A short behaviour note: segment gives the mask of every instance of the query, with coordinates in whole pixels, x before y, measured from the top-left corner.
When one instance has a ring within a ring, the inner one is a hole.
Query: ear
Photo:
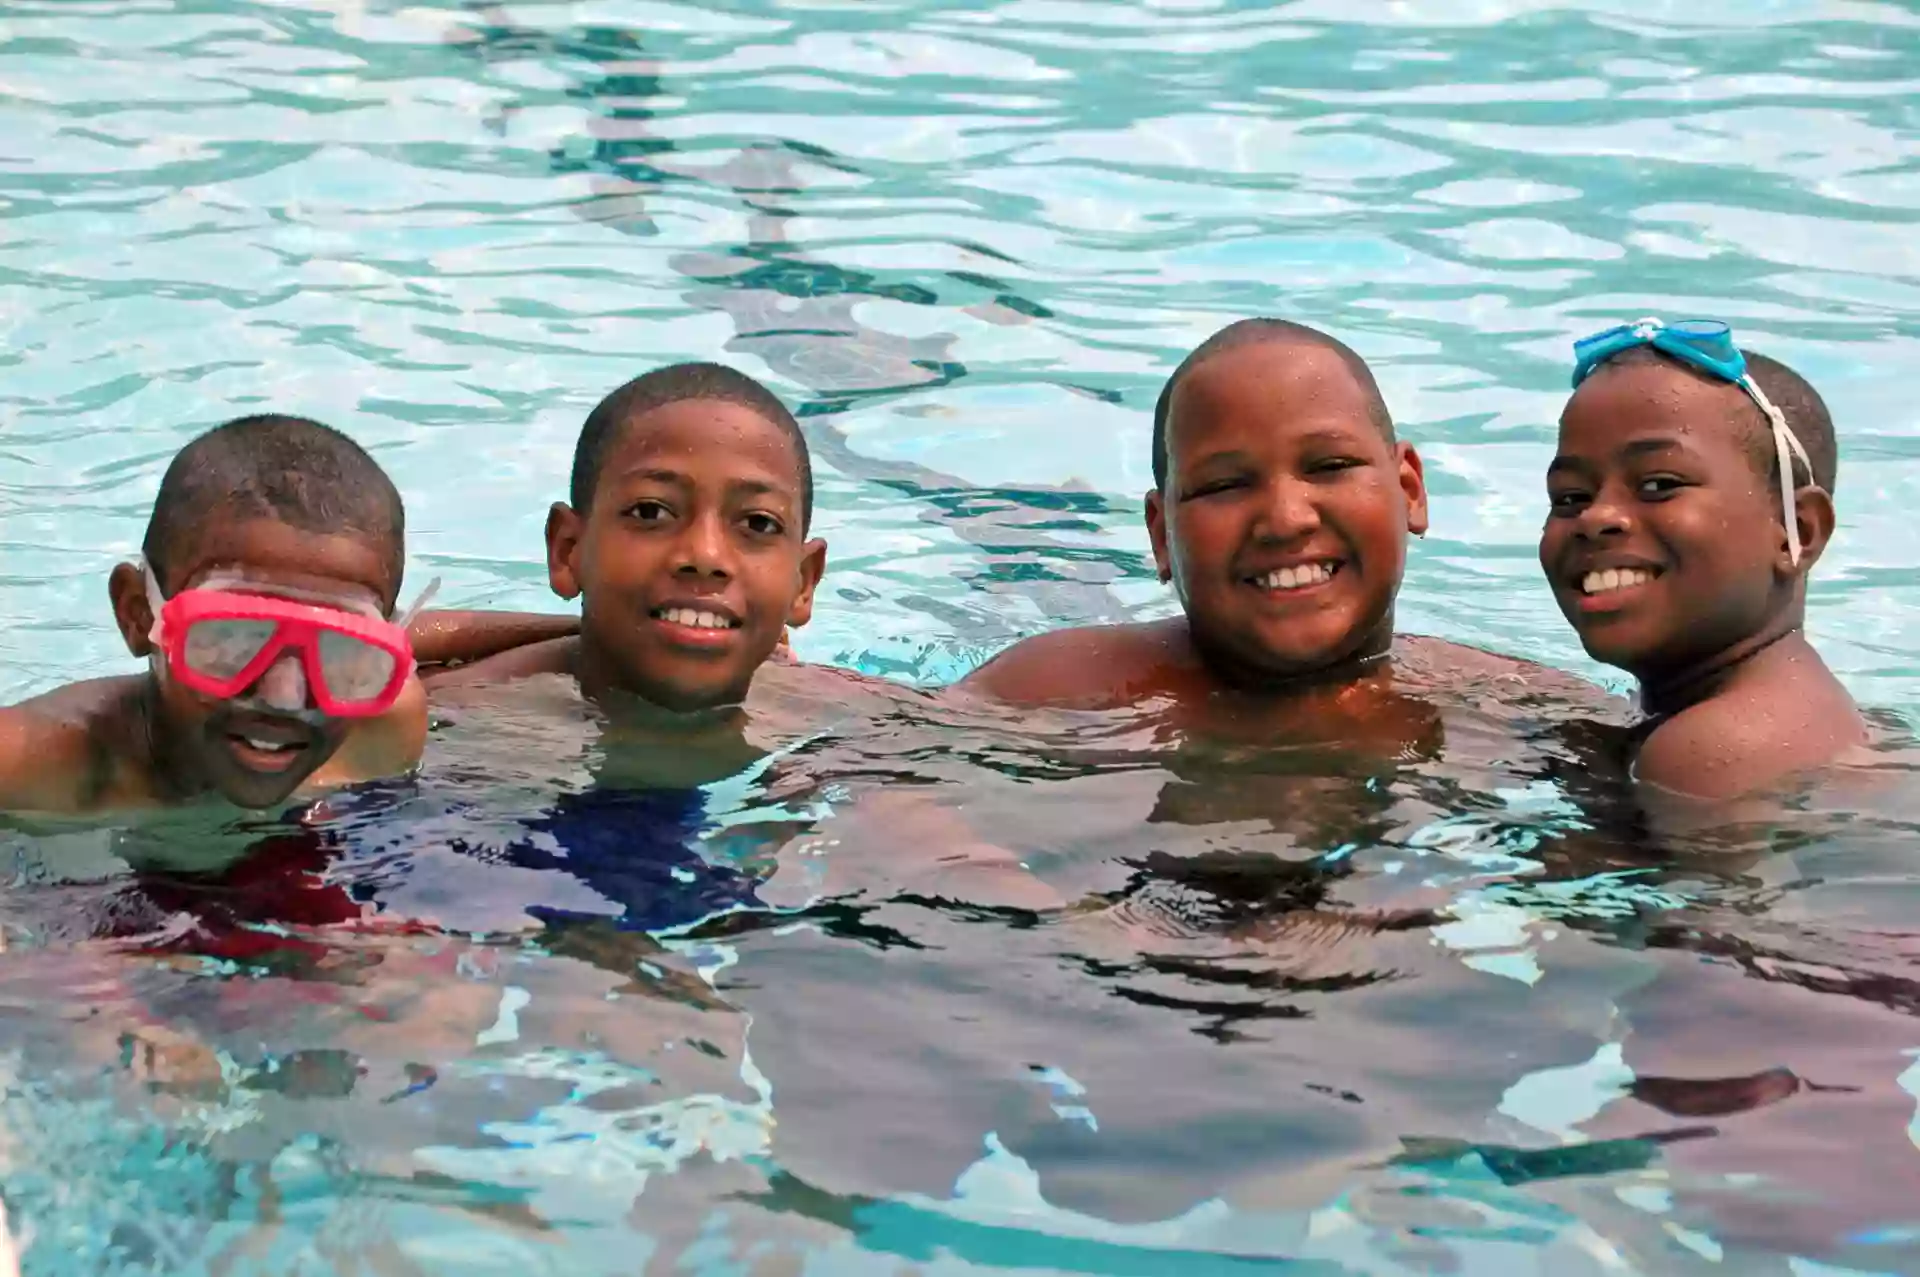
[[[577,561],[585,520],[571,506],[563,502],[555,502],[550,508],[545,530],[550,587],[557,596],[570,601],[581,594]]]
[[[789,609],[787,624],[792,627],[804,626],[810,621],[813,610],[815,592],[824,573],[827,557],[827,544],[823,539],[815,538],[805,543],[799,569],[801,587]]]
[[[1796,527],[1801,543],[1801,555],[1797,566],[1790,560],[1783,530],[1778,549],[1778,570],[1784,575],[1806,575],[1821,557],[1828,545],[1835,529],[1837,518],[1832,496],[1822,488],[1811,484],[1799,488],[1795,495],[1795,511]]]
[[[1407,502],[1408,512],[1407,531],[1417,536],[1423,536],[1429,528],[1428,499],[1424,481],[1424,465],[1418,453],[1411,444],[1402,442],[1395,445],[1399,483]]]
[[[133,563],[122,563],[115,566],[109,577],[109,594],[117,626],[130,653],[137,658],[146,658],[155,651],[150,636],[155,620],[145,586],[145,572]]]
[[[1170,583],[1172,575],[1170,554],[1168,550],[1164,500],[1162,493],[1157,489],[1148,492],[1144,499],[1145,517],[1158,578],[1162,584]]]

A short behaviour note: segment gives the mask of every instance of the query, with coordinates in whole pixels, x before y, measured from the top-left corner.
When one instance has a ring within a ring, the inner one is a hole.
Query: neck
[[[1785,613],[1757,633],[1697,662],[1640,679],[1640,701],[1643,712],[1656,717],[1674,714],[1714,696],[1764,656],[1776,650],[1804,644],[1802,610]]]
[[[1222,683],[1236,690],[1279,695],[1351,682],[1379,671],[1389,660],[1394,637],[1394,620],[1391,608],[1351,651],[1324,664],[1308,669],[1277,671],[1251,666],[1226,653],[1213,651],[1190,625],[1186,626],[1190,641],[1202,664]]]
[[[680,707],[664,704],[626,686],[619,680],[614,663],[606,659],[583,633],[569,658],[569,669],[579,684],[583,696],[608,712],[618,714],[623,721],[684,729],[700,729],[733,723],[743,717],[744,709],[738,701],[709,706]]]
[[[197,756],[196,751],[180,748],[170,739],[175,731],[166,718],[157,675],[150,674],[143,682],[133,701],[133,711],[127,724],[129,755],[142,759],[157,797],[165,801],[184,801],[209,790],[208,782],[192,768],[191,759]]]

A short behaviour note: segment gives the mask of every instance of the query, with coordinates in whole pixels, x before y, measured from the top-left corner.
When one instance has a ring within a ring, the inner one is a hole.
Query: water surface
[[[281,1272],[1532,1272],[1917,1271],[1912,777],[1904,754],[1718,838],[1664,839],[1610,800],[1568,715],[1468,694],[1413,697],[1387,737],[1271,745],[1187,740],[1153,717],[1006,721],[899,697],[791,695],[738,736],[686,746],[609,731],[556,688],[446,708],[422,777],[291,816],[238,821],[204,811],[101,828],[23,827],[4,909],[4,1196],[32,1272]],[[105,615],[105,571],[135,549],[167,458],[207,424],[267,407],[317,415],[371,444],[408,497],[414,584],[439,574],[452,604],[550,609],[539,536],[586,410],[617,382],[671,359],[721,357],[770,382],[804,414],[833,564],[801,654],[913,684],[942,684],[1016,636],[1061,623],[1166,614],[1140,525],[1152,400],[1179,356],[1232,317],[1272,313],[1330,328],[1373,362],[1401,429],[1426,455],[1435,520],[1409,568],[1401,625],[1593,674],[1540,584],[1533,549],[1571,338],[1640,313],[1715,313],[1820,386],[1840,427],[1842,532],[1814,580],[1812,630],[1859,698],[1899,717],[1920,706],[1920,605],[1906,514],[1920,502],[1920,444],[1905,378],[1920,330],[1920,19],[1898,4],[1732,0],[1725,4],[737,3],[443,5],[25,0],[0,15],[0,690],[10,698],[128,665]],[[911,853],[954,835],[924,800],[1088,908],[1064,916],[913,881]]]

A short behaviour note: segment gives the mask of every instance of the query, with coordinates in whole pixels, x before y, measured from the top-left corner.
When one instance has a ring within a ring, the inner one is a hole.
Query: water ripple
[[[376,446],[409,495],[417,561],[449,576],[450,600],[541,608],[540,512],[562,488],[577,421],[605,388],[665,359],[721,354],[770,379],[807,411],[836,572],[802,648],[824,658],[951,672],[1008,637],[1052,623],[1168,607],[1141,567],[1147,415],[1160,380],[1184,350],[1233,315],[1277,312],[1333,328],[1374,361],[1401,426],[1430,457],[1437,523],[1408,576],[1405,625],[1582,664],[1528,561],[1568,338],[1611,317],[1670,308],[1723,314],[1820,383],[1842,428],[1841,536],[1816,581],[1813,626],[1862,696],[1904,706],[1920,695],[1920,579],[1899,553],[1920,482],[1911,396],[1899,390],[1920,326],[1919,18],[1895,4],[1456,0],[1367,8],[1331,3],[740,4],[721,12],[679,3],[402,5],[381,0],[44,0],[10,5],[0,32],[0,500],[8,526],[8,695],[116,666],[118,644],[98,613],[102,570],[133,544],[167,453],[212,420],[271,404],[337,421]],[[1065,530],[1046,511],[1072,492],[1099,495]]]

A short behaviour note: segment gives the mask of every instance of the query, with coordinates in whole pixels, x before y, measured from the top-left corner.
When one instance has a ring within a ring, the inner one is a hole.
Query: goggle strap
[[[1794,511],[1795,477],[1793,462],[1795,457],[1804,465],[1811,480],[1812,462],[1804,447],[1788,425],[1783,414],[1770,400],[1751,375],[1744,371],[1744,360],[1737,360],[1732,365],[1742,370],[1736,382],[1762,411],[1771,426],[1780,476],[1783,521],[1791,560],[1797,566],[1802,552]],[[1660,333],[1674,331],[1660,317],[1646,316],[1611,333],[1628,332],[1637,344],[1654,344]],[[1583,341],[1576,341],[1576,386],[1580,384],[1583,371],[1590,372],[1599,359],[1589,363],[1584,370],[1577,364]],[[1600,334],[1585,341],[1595,341],[1610,334]]]
[[[1791,562],[1797,565],[1802,551],[1794,509],[1795,477],[1793,462],[1796,457],[1806,466],[1810,479],[1812,472],[1811,461],[1803,446],[1786,423],[1784,415],[1769,399],[1750,374],[1742,377],[1739,383],[1769,420],[1772,430],[1779,469],[1783,520]]]
[[[441,578],[435,576],[404,612],[392,622],[405,630],[431,600],[436,596],[441,585]]]
[[[148,640],[158,646],[163,642],[162,614],[166,600],[160,589],[157,574],[143,553],[136,557],[141,571],[152,620]]]

